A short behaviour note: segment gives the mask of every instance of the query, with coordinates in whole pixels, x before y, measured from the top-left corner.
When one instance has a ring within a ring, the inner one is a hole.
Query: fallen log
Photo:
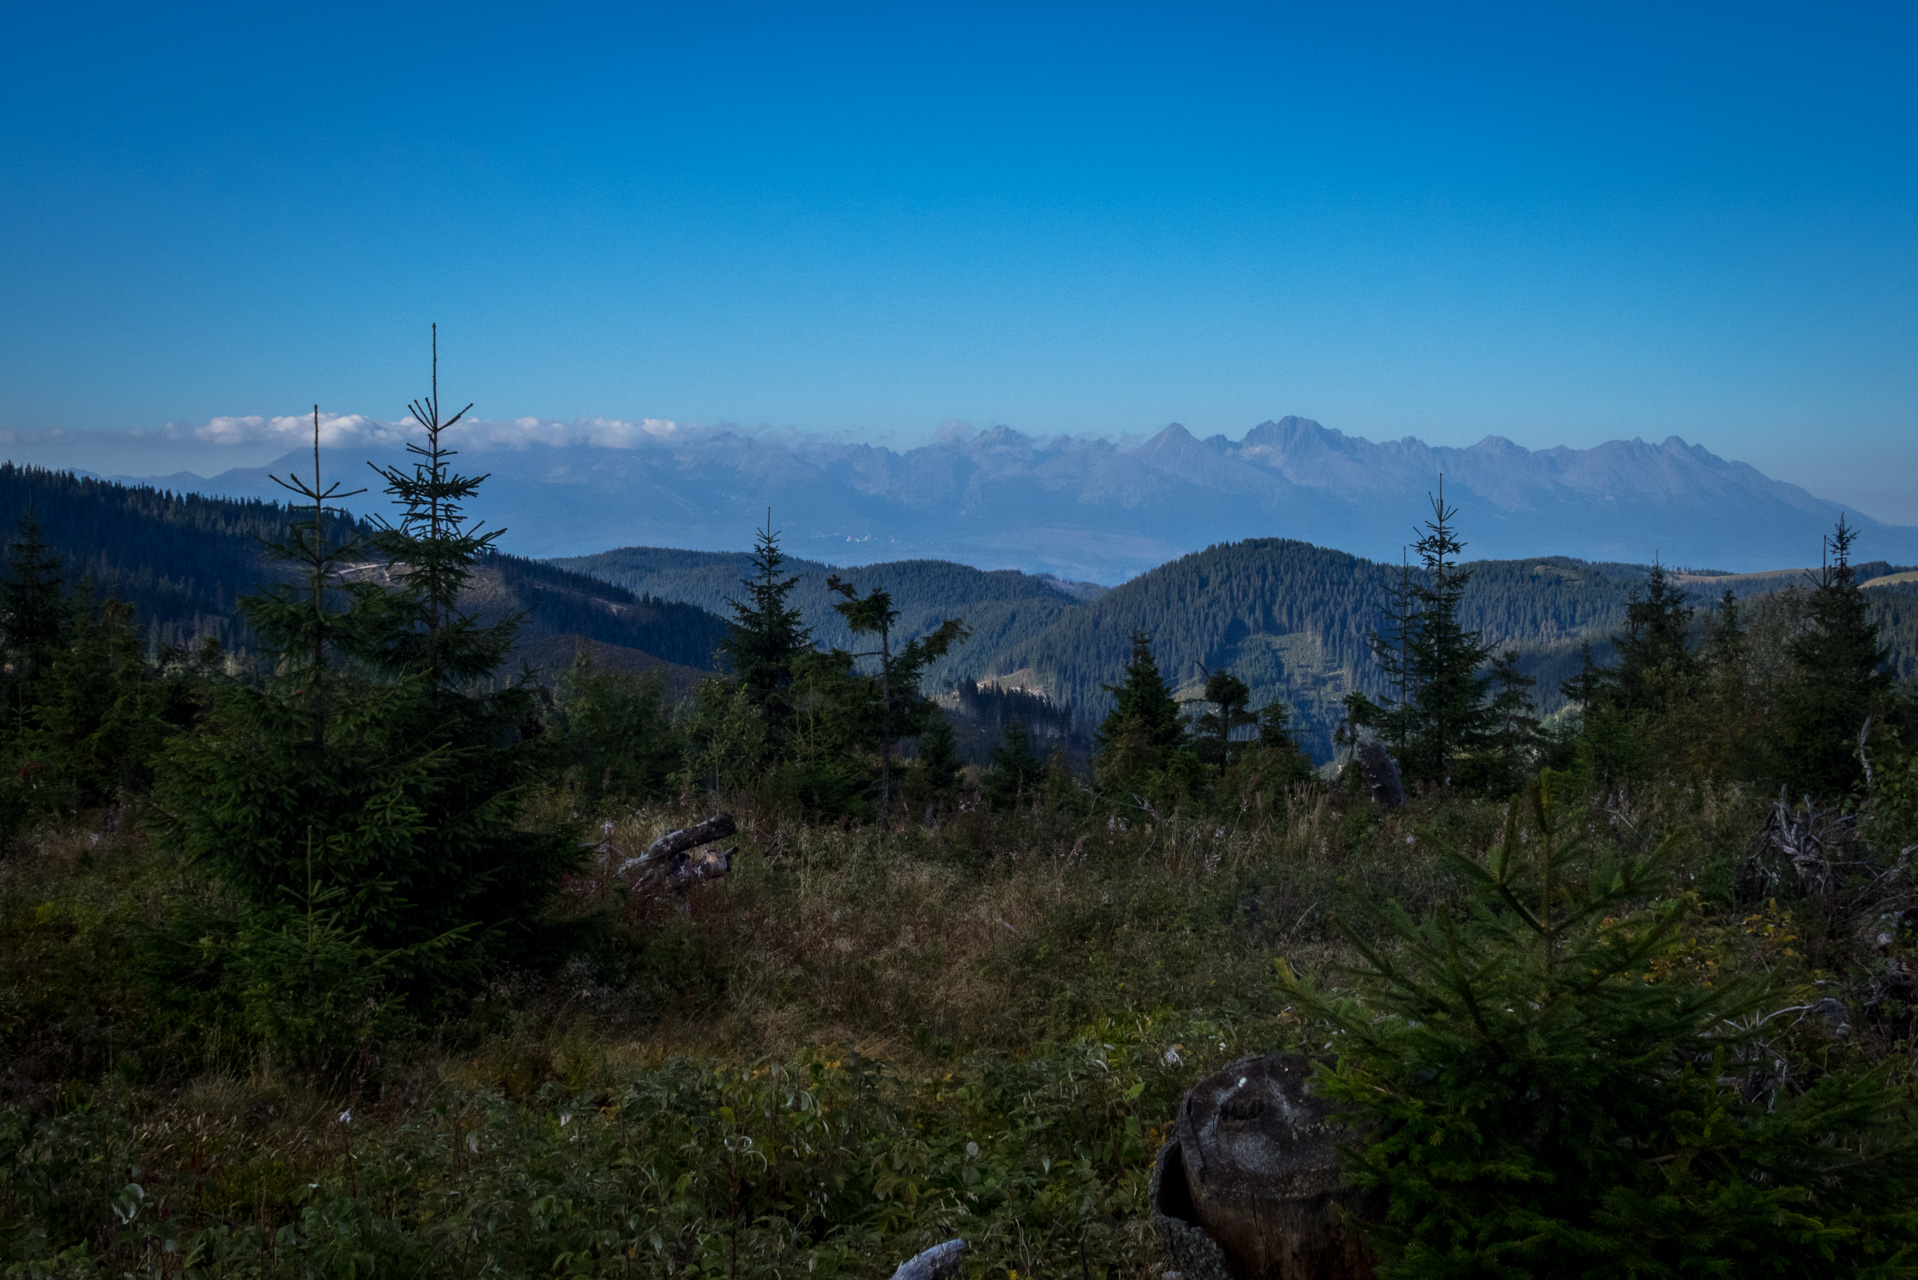
[[[683,894],[692,884],[721,877],[729,873],[737,847],[717,851],[699,848],[736,833],[736,823],[730,814],[721,813],[691,827],[669,831],[652,842],[644,854],[624,861],[617,868],[618,875],[630,877],[629,883],[635,889],[664,886]]]
[[[660,836],[649,845],[641,860],[664,858],[726,838],[736,833],[736,824],[731,814],[721,813],[691,827],[670,831]]]
[[[927,1249],[905,1261],[893,1273],[892,1280],[948,1280],[959,1273],[961,1262],[960,1256],[967,1246],[963,1239],[953,1239]]]
[[[1354,1217],[1370,1208],[1342,1176],[1337,1144],[1350,1135],[1331,1105],[1310,1092],[1311,1062],[1300,1054],[1243,1059],[1193,1087],[1182,1101],[1171,1133],[1154,1166],[1151,1189],[1154,1222],[1173,1268],[1186,1280],[1372,1280],[1373,1262]]]

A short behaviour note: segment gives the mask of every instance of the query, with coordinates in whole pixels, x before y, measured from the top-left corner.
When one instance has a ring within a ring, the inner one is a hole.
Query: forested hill
[[[929,673],[929,692],[972,679],[1042,690],[1090,727],[1103,715],[1135,628],[1150,634],[1161,665],[1181,692],[1194,696],[1206,670],[1229,669],[1248,682],[1258,702],[1281,698],[1294,708],[1305,743],[1320,758],[1328,754],[1341,698],[1354,687],[1383,692],[1366,639],[1401,568],[1292,540],[1255,538],[1190,554],[1101,594],[1014,571],[984,571],[940,561],[912,560],[839,571],[862,590],[885,586],[901,610],[901,635],[919,634],[956,615],[973,635]],[[71,579],[90,578],[97,593],[131,602],[154,650],[211,635],[232,648],[248,645],[236,599],[278,574],[260,540],[280,535],[292,513],[279,504],[176,494],[10,465],[0,466],[0,537],[32,511]],[[476,573],[468,605],[484,615],[529,614],[521,656],[546,669],[565,662],[584,640],[602,662],[633,671],[665,666],[675,691],[688,689],[696,669],[711,669],[726,606],[751,568],[744,554],[632,548],[553,563],[494,555]],[[1558,683],[1576,670],[1580,645],[1590,641],[1601,660],[1646,567],[1555,558],[1475,562],[1460,616],[1494,645],[1517,647],[1548,712],[1560,704]],[[1902,676],[1918,667],[1918,586],[1891,564],[1874,560],[1857,566],[1862,580],[1883,579],[1867,591]],[[830,566],[796,559],[787,565],[801,580],[793,598],[821,645],[852,643],[825,584]],[[1709,607],[1727,588],[1740,596],[1772,596],[1806,580],[1801,570],[1768,574],[1676,576],[1696,604]],[[1773,632],[1794,624],[1781,613]]]
[[[862,590],[885,587],[900,610],[900,635],[922,635],[950,616],[964,619],[972,637],[928,672],[931,687],[987,672],[1001,653],[1040,634],[1100,592],[1012,570],[986,571],[945,561],[911,560],[840,569],[812,560],[789,559],[784,572],[800,579],[791,598],[819,645],[851,648],[854,637],[832,605],[844,599],[826,588],[827,577],[836,572]],[[729,617],[728,601],[741,597],[741,581],[752,573],[748,554],[633,547],[551,562],[660,599],[684,601]]]
[[[264,501],[204,498],[7,464],[0,466],[0,540],[10,540],[30,512],[61,560],[68,581],[90,580],[96,593],[131,603],[153,649],[214,637],[229,647],[245,647],[248,638],[237,614],[237,598],[281,576],[261,542],[281,536],[293,514],[283,505]],[[486,614],[528,611],[525,652],[548,661],[564,661],[569,636],[592,641],[603,658],[626,667],[708,668],[724,626],[718,618],[694,605],[650,599],[560,567],[505,555],[490,557],[475,578],[472,606]],[[366,526],[347,518],[339,530],[365,532]]]
[[[1095,721],[1111,704],[1104,687],[1125,664],[1130,633],[1136,628],[1150,635],[1161,667],[1184,697],[1196,697],[1205,670],[1230,669],[1252,687],[1255,703],[1281,698],[1291,705],[1307,748],[1323,759],[1345,694],[1355,687],[1382,694],[1382,679],[1367,642],[1400,569],[1294,540],[1256,539],[1208,548],[1142,575],[990,658],[981,675],[1006,674],[1073,704],[1083,721]],[[1467,563],[1472,576],[1460,608],[1461,621],[1495,646],[1519,649],[1522,669],[1538,679],[1537,697],[1546,712],[1564,705],[1558,684],[1576,671],[1581,647],[1590,642],[1599,661],[1610,659],[1609,637],[1622,626],[1626,602],[1646,581],[1648,567],[1552,558]],[[1770,575],[1686,575],[1683,583],[1702,619],[1727,588],[1742,597],[1771,595],[1779,601],[1769,634],[1784,635],[1794,623],[1791,601],[1776,594],[1809,581],[1802,570]],[[1918,669],[1918,585],[1896,583],[1870,589],[1868,595],[1901,677]],[[1896,567],[1877,561],[1857,565],[1861,580],[1888,574]]]
[[[1123,668],[1134,628],[1150,634],[1161,666],[1184,695],[1195,697],[1205,670],[1229,669],[1247,682],[1259,702],[1280,698],[1293,707],[1305,743],[1320,759],[1328,755],[1343,696],[1354,687],[1384,692],[1367,640],[1401,568],[1294,540],[1267,538],[1217,545],[1171,562],[1106,592],[1076,599],[1053,580],[1011,571],[986,572],[947,562],[916,560],[837,570],[816,561],[788,560],[787,571],[801,578],[792,598],[821,644],[851,643],[824,581],[835,570],[861,586],[889,588],[902,611],[902,634],[919,633],[954,615],[966,620],[974,635],[929,673],[933,689],[972,679],[1040,690],[1072,708],[1084,730],[1096,724],[1110,704],[1105,688]],[[1604,662],[1632,592],[1644,584],[1648,566],[1549,557],[1473,562],[1460,619],[1493,646],[1518,648],[1546,712],[1562,706],[1559,683],[1575,673],[1584,643]],[[751,567],[746,554],[627,548],[555,562],[648,594],[723,611]],[[1910,674],[1918,656],[1918,585],[1890,583],[1869,592],[1902,673]],[[1805,569],[1763,574],[1675,574],[1703,615],[1727,589],[1742,598],[1772,594],[1809,583]],[[1861,581],[1893,575],[1897,566],[1876,560],[1856,565]]]

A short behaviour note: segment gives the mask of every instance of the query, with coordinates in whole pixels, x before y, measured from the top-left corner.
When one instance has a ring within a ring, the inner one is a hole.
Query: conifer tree
[[[1708,670],[1722,672],[1742,669],[1750,656],[1750,640],[1744,628],[1741,606],[1735,593],[1728,587],[1723,593],[1717,608],[1707,628],[1701,659]]]
[[[1593,659],[1591,642],[1584,642],[1580,648],[1580,665],[1577,674],[1562,682],[1560,687],[1562,696],[1569,702],[1583,708],[1597,706],[1602,696],[1604,672]]]
[[[1918,1238],[1918,1134],[1908,1096],[1880,1071],[1849,1069],[1833,1047],[1834,1071],[1808,1089],[1788,1089],[1777,1076],[1779,1047],[1756,1044],[1763,1008],[1786,1003],[1732,977],[1698,982],[1676,958],[1687,943],[1687,899],[1655,896],[1677,847],[1672,835],[1649,857],[1617,858],[1592,845],[1585,816],[1564,801],[1564,778],[1547,771],[1509,808],[1502,840],[1483,858],[1443,847],[1445,866],[1470,890],[1469,908],[1414,920],[1395,904],[1358,899],[1340,916],[1339,930],[1360,958],[1329,992],[1280,967],[1287,995],[1336,1033],[1337,1061],[1323,1070],[1321,1092],[1351,1108],[1363,1139],[1353,1170],[1380,1208],[1367,1227],[1384,1280],[1444,1276],[1848,1275],[1907,1256]]]
[[[1735,594],[1727,588],[1706,624],[1703,643],[1698,652],[1700,694],[1693,717],[1691,757],[1704,772],[1717,777],[1742,778],[1762,773],[1762,753],[1775,732],[1775,700],[1753,669],[1751,638],[1745,627],[1743,608]]]
[[[472,407],[471,403],[442,422],[437,379],[437,326],[433,325],[430,393],[408,405],[413,420],[424,430],[424,443],[407,442],[407,451],[415,457],[410,468],[372,466],[403,513],[396,524],[379,518],[373,546],[384,556],[400,589],[387,598],[388,612],[379,629],[379,663],[390,672],[420,673],[437,689],[451,689],[495,672],[511,649],[522,621],[517,615],[486,625],[460,608],[459,598],[480,559],[491,552],[503,531],[468,525],[464,509],[488,475],[460,475],[450,464],[457,452],[447,447],[443,437]]]
[[[942,711],[928,715],[924,726],[917,735],[917,763],[929,792],[938,801],[951,801],[957,794],[964,765],[959,754],[957,739],[949,719]]]
[[[558,734],[557,753],[564,762],[564,775],[589,805],[613,799],[629,803],[650,800],[667,792],[671,779],[685,761],[685,744],[663,703],[662,681],[655,675],[640,678],[594,666],[588,649],[582,644],[571,667],[559,676],[557,708],[563,727]]]
[[[1178,703],[1173,697],[1151,651],[1151,639],[1144,631],[1134,630],[1130,637],[1131,653],[1121,684],[1102,686],[1115,697],[1116,704],[1103,721],[1097,737],[1101,746],[1114,741],[1131,726],[1146,747],[1158,752],[1169,752],[1185,745],[1187,737],[1186,724]]]
[[[1404,758],[1413,721],[1411,710],[1414,685],[1411,646],[1418,622],[1417,599],[1410,567],[1402,552],[1401,568],[1384,591],[1384,628],[1371,631],[1367,641],[1391,697],[1390,705],[1382,708],[1365,698],[1359,713],[1366,725],[1377,728],[1394,756]]]
[[[930,633],[912,639],[895,651],[891,633],[900,617],[888,591],[874,586],[863,598],[851,584],[833,575],[828,578],[828,588],[846,598],[834,605],[855,635],[878,635],[879,648],[850,656],[855,658],[868,657],[879,658],[878,691],[878,745],[880,753],[879,815],[882,826],[890,823],[892,792],[892,756],[897,739],[914,733],[925,720],[928,710],[938,711],[920,695],[919,683],[927,666],[967,638],[968,631],[960,619],[946,619]]]
[[[1666,712],[1697,693],[1702,669],[1689,640],[1694,611],[1686,602],[1686,592],[1672,584],[1661,564],[1653,563],[1643,595],[1636,595],[1627,603],[1625,631],[1614,638],[1618,653],[1618,663],[1606,676],[1604,702],[1626,712]]]
[[[1248,685],[1228,671],[1209,672],[1203,697],[1215,709],[1201,714],[1196,724],[1197,744],[1202,759],[1222,770],[1230,764],[1235,753],[1231,735],[1240,728],[1258,724],[1259,717],[1248,710],[1251,695]]]
[[[1094,766],[1101,783],[1113,793],[1147,800],[1168,799],[1189,793],[1204,780],[1205,766],[1188,748],[1187,722],[1152,654],[1150,636],[1136,629],[1131,636],[1131,655],[1120,685],[1103,687],[1115,696],[1115,704],[1097,732],[1098,755]]]
[[[1281,701],[1274,701],[1261,708],[1255,717],[1258,727],[1256,766],[1258,777],[1283,785],[1305,781],[1313,775],[1313,765],[1309,756],[1302,750],[1292,729],[1290,709]]]
[[[466,530],[459,507],[479,483],[448,470],[436,395],[414,405],[429,435],[414,473],[382,472],[403,508],[400,520],[381,529],[380,544],[403,559],[390,566],[392,590],[366,577],[342,578],[347,549],[326,535],[341,522],[326,506],[343,493],[320,484],[315,411],[315,480],[289,483],[313,508],[272,551],[298,568],[301,580],[246,597],[242,605],[276,667],[265,689],[233,684],[218,689],[205,731],[176,743],[161,781],[170,843],[211,868],[248,904],[256,958],[291,953],[268,943],[308,916],[327,920],[319,935],[364,951],[366,971],[383,973],[417,1005],[453,994],[496,960],[527,952],[562,871],[576,860],[576,837],[552,827],[522,827],[519,804],[541,758],[520,727],[535,721],[533,697],[522,682],[484,689],[512,640],[513,620],[487,628],[459,608],[458,591],[493,535]],[[297,974],[255,973],[248,988],[298,999]]]
[[[8,550],[8,571],[0,583],[0,636],[11,671],[8,676],[14,695],[10,700],[17,715],[25,710],[34,680],[45,672],[54,654],[64,647],[72,615],[61,575],[61,562],[43,536],[32,511],[19,522],[18,535]]]
[[[1826,542],[1826,560],[1810,597],[1810,628],[1789,644],[1790,671],[1780,699],[1780,727],[1773,745],[1774,771],[1778,779],[1796,791],[1827,797],[1845,795],[1862,782],[1860,752],[1869,749],[1869,727],[1882,723],[1892,707],[1893,676],[1886,651],[1850,562],[1856,531],[1842,517]]]
[[[1275,701],[1260,709],[1257,719],[1259,728],[1258,744],[1265,750],[1295,752],[1299,750],[1298,743],[1291,728],[1291,711],[1283,701]]]
[[[1405,724],[1395,729],[1388,713],[1385,736],[1402,735],[1403,745],[1406,776],[1441,783],[1449,779],[1454,758],[1481,747],[1492,718],[1486,703],[1487,677],[1480,671],[1491,651],[1474,631],[1466,631],[1459,619],[1460,604],[1471,574],[1457,566],[1463,548],[1452,522],[1458,511],[1445,504],[1442,487],[1432,499],[1433,515],[1414,547],[1421,561],[1421,576],[1413,586],[1411,627],[1404,643],[1408,699],[1401,711]]]
[[[34,685],[32,706],[17,745],[18,758],[28,763],[39,798],[34,807],[71,814],[132,795],[146,785],[148,764],[171,729],[165,717],[179,692],[173,683],[158,680],[143,654],[131,606],[110,598],[92,607],[73,599],[65,643],[45,656],[45,669]]]
[[[778,533],[772,529],[769,510],[767,526],[756,533],[752,576],[741,581],[747,598],[727,601],[734,614],[719,650],[751,704],[759,708],[774,736],[784,735],[789,726],[795,662],[811,649],[811,634],[788,599],[801,577],[782,573],[785,557],[780,548]]]
[[[1534,696],[1535,678],[1520,672],[1518,650],[1507,648],[1492,659],[1487,672],[1492,692],[1488,708],[1491,720],[1472,770],[1472,784],[1501,797],[1513,793],[1532,771],[1541,741],[1541,725]]]
[[[981,791],[994,808],[1009,808],[1022,798],[1030,797],[1046,778],[1046,768],[1033,749],[1030,730],[1022,720],[1013,720],[1005,726],[1001,740],[992,753],[989,765],[981,780]]]

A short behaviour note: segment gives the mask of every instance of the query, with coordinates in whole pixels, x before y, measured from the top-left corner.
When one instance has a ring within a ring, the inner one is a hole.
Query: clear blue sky
[[[420,387],[426,323],[440,321],[449,388],[489,418],[605,416],[784,425],[913,441],[948,419],[1050,432],[1147,433],[1174,419],[1205,435],[1295,411],[1355,434],[1466,444],[1492,431],[1535,446],[1676,433],[1885,518],[1918,523],[1918,13],[1907,5],[1122,6],[384,5],[22,5],[10,10],[0,89],[0,430],[123,431],[310,406],[395,418]]]

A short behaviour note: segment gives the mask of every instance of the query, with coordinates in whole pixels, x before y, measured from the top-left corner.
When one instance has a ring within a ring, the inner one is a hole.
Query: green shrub
[[[1281,985],[1330,1029],[1337,1062],[1322,1073],[1328,1094],[1350,1105],[1364,1135],[1352,1158],[1360,1184],[1382,1193],[1386,1209],[1372,1227],[1384,1277],[1599,1275],[1827,1274],[1832,1267],[1885,1268],[1918,1245],[1918,1137],[1908,1088],[1894,1087],[1884,1070],[1846,1067],[1841,1045],[1816,1044],[1826,1069],[1814,1070],[1781,1035],[1787,1023],[1763,989],[1726,977],[1702,978],[1676,962],[1691,902],[1657,893],[1675,836],[1649,856],[1619,860],[1592,849],[1582,817],[1556,795],[1561,779],[1548,773],[1510,808],[1503,836],[1483,863],[1448,849],[1444,860],[1474,892],[1467,914],[1440,909],[1420,922],[1395,906],[1365,907],[1344,933],[1359,958],[1353,992],[1324,991],[1284,971]]]

